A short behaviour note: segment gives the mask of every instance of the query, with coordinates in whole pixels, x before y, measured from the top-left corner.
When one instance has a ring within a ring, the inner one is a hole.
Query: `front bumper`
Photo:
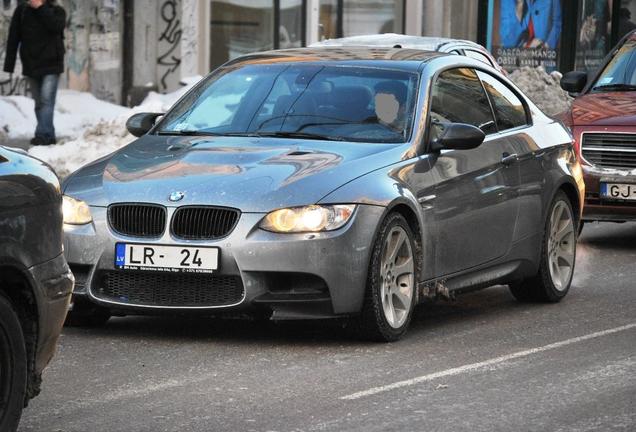
[[[585,197],[585,202],[583,212],[583,220],[592,221],[614,221],[618,222],[629,221],[636,221],[636,202],[632,201],[611,200],[602,198],[600,194],[600,183],[627,183],[636,184],[636,175],[632,174],[628,171],[610,170],[588,165],[582,165],[586,190]]]
[[[368,264],[376,229],[385,211],[384,207],[360,204],[348,224],[337,231],[311,234],[278,234],[260,230],[258,225],[265,214],[243,213],[236,227],[228,237],[214,241],[193,241],[177,239],[167,229],[161,238],[149,239],[120,236],[109,228],[106,208],[91,208],[94,223],[81,226],[65,225],[65,251],[67,259],[76,274],[78,281],[74,295],[123,314],[149,314],[195,312],[236,311],[263,308],[273,309],[275,317],[305,317],[332,316],[355,313],[361,309],[365,289]],[[100,277],[106,272],[127,272],[114,268],[116,242],[129,242],[151,244],[196,246],[215,246],[221,249],[218,277],[239,277],[244,290],[242,299],[230,305],[209,305],[181,306],[149,304],[104,298],[99,292]],[[168,208],[168,220],[171,220],[176,208]]]
[[[62,329],[73,290],[74,278],[65,259],[65,255],[61,254],[55,258],[44,263],[31,267],[29,271],[37,291],[39,319],[38,324],[38,339],[36,351],[35,368],[34,372],[39,375],[50,361],[54,354],[57,341]]]

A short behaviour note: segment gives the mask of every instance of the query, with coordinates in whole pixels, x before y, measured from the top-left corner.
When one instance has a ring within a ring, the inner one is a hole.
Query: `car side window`
[[[501,131],[527,125],[528,121],[525,108],[519,97],[505,84],[492,75],[484,72],[478,71],[478,75],[482,82],[491,100],[495,114],[498,129]]]
[[[464,49],[464,52],[467,57],[475,59],[484,63],[492,67],[494,66],[489,57],[482,53],[477,51],[468,49]]]
[[[442,72],[433,85],[430,109],[430,116],[431,138],[436,139],[440,134],[446,124],[453,123],[465,123],[478,127],[486,134],[496,133],[497,130],[488,98],[475,71],[468,68],[458,68]]]

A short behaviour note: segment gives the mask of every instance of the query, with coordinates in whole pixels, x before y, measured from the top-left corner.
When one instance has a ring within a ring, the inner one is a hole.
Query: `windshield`
[[[606,66],[596,82],[592,87],[593,91],[636,90],[636,41],[630,41],[624,43],[623,45]]]
[[[359,67],[340,66],[265,64],[252,64],[237,69],[225,68],[213,74],[165,115],[156,133],[161,134],[194,134],[299,137],[345,141],[401,143],[407,141],[410,134],[417,91],[417,75],[409,72]]]

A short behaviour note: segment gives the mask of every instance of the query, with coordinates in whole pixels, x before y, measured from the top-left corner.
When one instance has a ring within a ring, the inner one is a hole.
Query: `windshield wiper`
[[[213,136],[256,137],[271,137],[294,138],[298,138],[335,141],[345,141],[345,139],[340,137],[309,133],[289,131],[237,132],[227,132],[225,133],[213,132],[202,130],[182,130],[180,131],[160,131],[156,133],[159,135],[196,136]]]
[[[345,141],[345,139],[341,137],[310,133],[299,132],[289,131],[274,131],[260,132],[258,131],[247,134],[250,136],[265,137],[297,138],[312,139],[317,140],[340,141]]]
[[[616,90],[623,91],[636,91],[636,85],[620,83],[614,83],[616,84],[611,84],[596,86],[591,90],[600,91],[612,91]]]
[[[167,130],[162,131],[158,131],[156,135],[166,135],[189,136],[222,136],[223,134],[212,132],[207,132],[203,130],[182,130],[178,131],[174,130],[173,131]]]

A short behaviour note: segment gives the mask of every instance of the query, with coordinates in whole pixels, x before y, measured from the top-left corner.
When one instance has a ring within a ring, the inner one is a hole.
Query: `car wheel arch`
[[[36,296],[33,290],[33,285],[29,277],[17,266],[5,263],[0,263],[0,294],[6,297],[16,310],[20,321],[25,339],[25,344],[27,352],[28,366],[28,375],[26,399],[28,400],[36,396],[39,392],[41,377],[34,374],[36,353],[39,334],[39,311]]]
[[[546,204],[544,212],[544,224],[547,219],[549,211],[549,207],[552,202],[557,194],[562,190],[567,197],[574,211],[574,217],[577,224],[581,221],[581,204],[577,188],[573,182],[563,179],[559,185],[555,187],[553,192]]]
[[[414,208],[413,204],[403,197],[399,197],[390,203],[385,209],[375,229],[373,240],[371,244],[375,244],[377,240],[379,230],[382,223],[390,214],[397,213],[404,217],[416,237],[414,240],[416,247],[415,254],[417,258],[417,268],[416,275],[418,282],[422,280],[422,268],[424,264],[424,252],[423,223],[420,216]]]

